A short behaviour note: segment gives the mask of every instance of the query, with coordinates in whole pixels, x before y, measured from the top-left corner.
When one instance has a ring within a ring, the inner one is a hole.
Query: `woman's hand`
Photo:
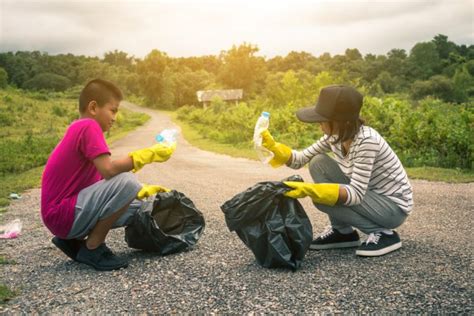
[[[262,146],[271,151],[274,155],[273,159],[269,162],[272,167],[276,168],[281,166],[287,163],[290,159],[292,155],[292,149],[287,146],[283,144],[276,142],[275,141],[272,136],[268,130],[264,130],[261,134],[262,136]]]

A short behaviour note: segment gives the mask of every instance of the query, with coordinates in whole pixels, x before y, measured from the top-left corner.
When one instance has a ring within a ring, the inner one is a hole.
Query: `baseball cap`
[[[350,121],[358,119],[363,100],[363,96],[354,88],[346,85],[331,85],[321,89],[319,97],[315,105],[303,108],[295,112],[298,119],[304,122],[315,122],[338,121]]]

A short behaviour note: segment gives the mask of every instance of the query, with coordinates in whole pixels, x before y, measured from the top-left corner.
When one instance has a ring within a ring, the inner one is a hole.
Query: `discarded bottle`
[[[269,122],[270,112],[263,112],[257,121],[255,126],[253,140],[255,149],[259,158],[263,163],[268,164],[271,159],[273,158],[274,154],[266,148],[262,146],[262,138],[261,133],[269,127]]]
[[[176,145],[177,141],[178,134],[178,130],[176,129],[163,129],[155,138],[158,143],[162,143],[168,146]]]

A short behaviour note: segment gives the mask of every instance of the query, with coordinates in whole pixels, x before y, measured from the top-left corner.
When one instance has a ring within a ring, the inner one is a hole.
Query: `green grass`
[[[408,176],[412,179],[422,179],[432,181],[442,181],[452,183],[463,183],[474,182],[474,171],[470,170],[450,169],[439,168],[429,167],[419,167],[417,168],[407,168]]]
[[[183,135],[192,145],[204,150],[228,155],[234,157],[240,157],[257,160],[257,156],[255,152],[252,148],[240,148],[230,144],[215,143],[217,142],[205,138],[201,135],[186,122],[177,119],[177,115],[176,112],[168,112],[167,110],[166,114],[170,115],[173,121],[181,127]],[[409,179],[420,179],[432,181],[440,181],[452,183],[461,183],[474,182],[474,171],[470,170],[449,169],[429,167],[420,167],[416,168],[406,168]]]
[[[0,207],[4,207],[9,205],[10,201],[8,197],[10,193],[16,193],[20,194],[24,191],[39,186],[40,184],[41,175],[43,170],[43,165],[19,174],[10,174],[0,177]]]
[[[5,285],[4,284],[0,284],[0,304],[2,305],[4,304],[15,296],[16,296],[16,292],[10,289]]]
[[[0,255],[0,265],[7,264],[16,264],[16,262],[12,260],[7,259],[4,255]]]
[[[219,143],[205,138],[188,123],[177,119],[177,112],[166,111],[165,113],[171,116],[172,120],[181,127],[182,132],[185,139],[194,146],[204,150],[228,155],[234,157],[241,157],[251,159],[258,159],[257,155],[253,149],[249,147],[240,147],[235,145]]]
[[[123,137],[131,131],[147,122],[150,118],[150,116],[143,113],[133,112],[127,109],[121,108],[119,112],[122,116],[120,123],[117,119],[117,121],[109,132],[106,133],[106,139],[109,145],[110,144],[119,139]]]

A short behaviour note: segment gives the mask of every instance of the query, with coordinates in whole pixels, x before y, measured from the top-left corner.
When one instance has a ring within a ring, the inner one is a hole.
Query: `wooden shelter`
[[[196,93],[198,101],[203,104],[204,109],[205,108],[210,105],[211,100],[215,97],[218,97],[227,102],[235,102],[236,105],[240,99],[241,100],[243,96],[243,89],[231,89],[229,90],[205,90],[197,91]]]

